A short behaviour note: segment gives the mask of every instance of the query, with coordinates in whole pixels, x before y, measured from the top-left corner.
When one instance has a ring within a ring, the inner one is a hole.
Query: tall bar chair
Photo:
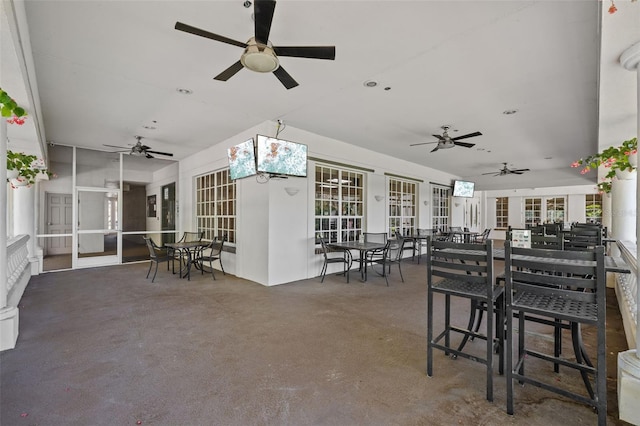
[[[605,425],[607,405],[606,394],[606,334],[605,325],[606,311],[605,294],[606,288],[604,254],[604,246],[598,246],[590,251],[570,251],[512,247],[511,242],[505,241],[505,277],[507,372],[507,414],[514,414],[514,381],[533,385],[592,406],[598,411],[598,425]],[[575,360],[557,354],[533,344],[534,336],[527,336],[526,326],[530,321],[541,322],[545,321],[556,328],[559,322],[567,325],[571,332]],[[557,365],[571,368],[579,374],[585,386],[586,392],[580,393],[567,387],[562,381],[550,379],[546,371],[538,367],[534,370],[530,365],[526,370],[527,360],[535,359],[549,362],[557,372]],[[594,367],[582,342],[581,324],[594,326],[597,334],[596,363]],[[513,340],[517,334],[517,355],[514,356]],[[517,332],[514,325],[514,316],[518,323]]]
[[[427,252],[427,375],[433,376],[433,349],[441,350],[453,358],[462,357],[472,360],[484,365],[486,370],[486,400],[493,401],[493,361],[494,347],[496,347],[499,355],[499,374],[503,372],[503,342],[504,321],[502,317],[503,309],[503,287],[496,284],[493,262],[493,240],[488,240],[483,244],[459,243],[433,240],[428,238]],[[471,320],[465,329],[451,323],[451,297],[465,298],[471,300],[470,315],[472,315],[477,305],[484,303],[488,306],[486,326],[482,333],[473,330]],[[444,330],[435,336],[434,329],[434,298],[436,294],[444,295],[445,311],[445,319]],[[485,340],[486,345],[484,358],[473,353],[463,351],[469,339]],[[454,346],[451,338],[454,333],[462,336],[461,342]],[[496,332],[494,336],[494,317]]]

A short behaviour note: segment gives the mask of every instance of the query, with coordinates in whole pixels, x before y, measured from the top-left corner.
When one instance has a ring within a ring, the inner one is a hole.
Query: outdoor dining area
[[[220,238],[216,237],[209,241],[203,240],[204,232],[184,232],[181,238],[175,242],[167,242],[162,246],[158,246],[151,237],[143,237],[149,251],[149,258],[150,262],[146,277],[149,278],[150,271],[155,267],[153,276],[150,282],[154,282],[158,269],[159,263],[166,263],[168,272],[170,262],[172,274],[176,274],[176,261],[178,264],[178,274],[180,278],[187,278],[190,282],[191,278],[191,267],[200,270],[203,275],[205,266],[207,266],[214,280],[216,280],[213,265],[214,261],[218,261],[223,274],[225,273],[221,257],[226,235]]]
[[[520,229],[508,228],[506,241],[497,241],[487,238],[490,231],[476,233],[455,229],[445,232],[424,231],[406,236],[396,232],[391,238],[385,233],[364,233],[360,241],[326,243],[321,235],[317,236],[322,246],[325,260],[321,274],[323,283],[329,264],[339,263],[349,283],[349,270],[357,268],[361,281],[366,282],[371,270],[384,277],[388,287],[392,264],[397,266],[400,278],[403,283],[402,264],[419,262],[425,247],[427,295],[427,376],[437,375],[441,360],[434,355],[434,350],[441,350],[449,358],[465,358],[483,365],[486,370],[486,400],[494,401],[494,380],[506,380],[506,412],[516,415],[516,401],[528,386],[535,386],[592,407],[596,412],[598,425],[606,424],[607,409],[606,374],[606,278],[609,273],[631,273],[630,269],[621,258],[606,254],[606,244],[616,241],[607,237],[607,230],[598,224],[574,223],[567,230],[556,224]],[[459,324],[452,320],[452,301],[455,297],[468,300],[468,320]],[[565,385],[558,379],[560,370],[573,372],[583,384],[583,389]],[[583,335],[585,328],[596,336],[595,343],[585,345]],[[444,296],[444,306],[435,306],[436,295]],[[484,349],[479,351],[477,344],[469,345],[474,341],[484,341]],[[437,311],[444,316],[444,321],[433,318]],[[538,338],[547,332],[550,341]],[[471,364],[459,368],[474,368]]]

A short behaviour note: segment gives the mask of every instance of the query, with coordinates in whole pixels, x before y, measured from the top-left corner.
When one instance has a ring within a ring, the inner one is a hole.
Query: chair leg
[[[321,273],[321,283],[323,283],[325,277],[327,266],[327,262],[325,261],[322,268]]]
[[[210,267],[212,276],[214,281],[216,280],[214,272],[213,264],[212,266],[213,261],[214,260],[210,259]]]
[[[427,365],[427,375],[432,377],[433,351],[432,343],[433,339],[433,296],[432,292],[430,288],[428,288],[427,301]]]
[[[155,267],[154,274],[152,279],[152,283],[154,282],[157,272],[158,266],[158,262],[153,262],[155,263]]]
[[[150,262],[148,271],[146,277],[148,279],[150,272],[154,262],[153,261],[152,259]]]
[[[579,324],[572,321],[571,326],[572,341],[577,363],[582,364],[584,363],[583,354],[583,350],[582,341],[580,333]],[[593,399],[594,397],[594,392],[588,375],[586,371],[580,370],[580,373],[584,383],[589,395]]]
[[[493,340],[494,314],[493,307],[488,300],[487,303],[486,340],[486,363],[487,361],[486,370],[487,379],[486,382],[486,399],[491,402],[493,401],[493,350],[494,338]]]
[[[510,416],[514,414],[513,399],[513,330],[513,313],[512,308],[508,307],[505,314],[506,316],[506,341],[505,345],[506,357],[506,380],[507,412]],[[523,330],[520,331],[522,334]]]

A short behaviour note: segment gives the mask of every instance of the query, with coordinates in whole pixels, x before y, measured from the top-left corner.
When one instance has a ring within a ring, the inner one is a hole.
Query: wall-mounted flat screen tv
[[[237,145],[231,147],[227,149],[229,162],[230,178],[233,180],[255,175],[257,173],[256,168],[256,161],[254,145],[254,141],[252,137],[251,139]]]
[[[307,177],[307,146],[302,144],[269,137],[261,135],[257,135],[256,153],[257,159],[257,171],[274,174],[303,177]]]
[[[475,183],[473,182],[458,180],[454,180],[453,195],[455,197],[465,197],[472,198],[474,195],[474,191]]]

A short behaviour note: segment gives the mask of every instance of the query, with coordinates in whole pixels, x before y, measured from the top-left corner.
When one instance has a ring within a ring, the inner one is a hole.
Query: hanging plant
[[[26,111],[15,102],[15,100],[10,97],[7,92],[0,88],[0,113],[2,117],[13,117],[13,119],[22,117],[26,115]],[[19,119],[17,124],[23,124],[25,120]]]
[[[580,173],[585,174],[593,170],[597,170],[599,166],[604,166],[608,170],[602,181],[597,184],[598,193],[610,193],[611,189],[612,179],[616,178],[616,172],[631,172],[637,170],[637,137],[624,141],[620,146],[607,148],[601,152],[578,160],[571,164],[571,167],[576,168],[582,167]]]
[[[34,155],[25,154],[20,152],[15,152],[8,150],[7,153],[7,179],[11,184],[13,188],[20,186],[31,185],[35,183],[36,177],[40,174],[44,174],[49,177],[56,176],[45,168],[43,160],[39,159]]]

